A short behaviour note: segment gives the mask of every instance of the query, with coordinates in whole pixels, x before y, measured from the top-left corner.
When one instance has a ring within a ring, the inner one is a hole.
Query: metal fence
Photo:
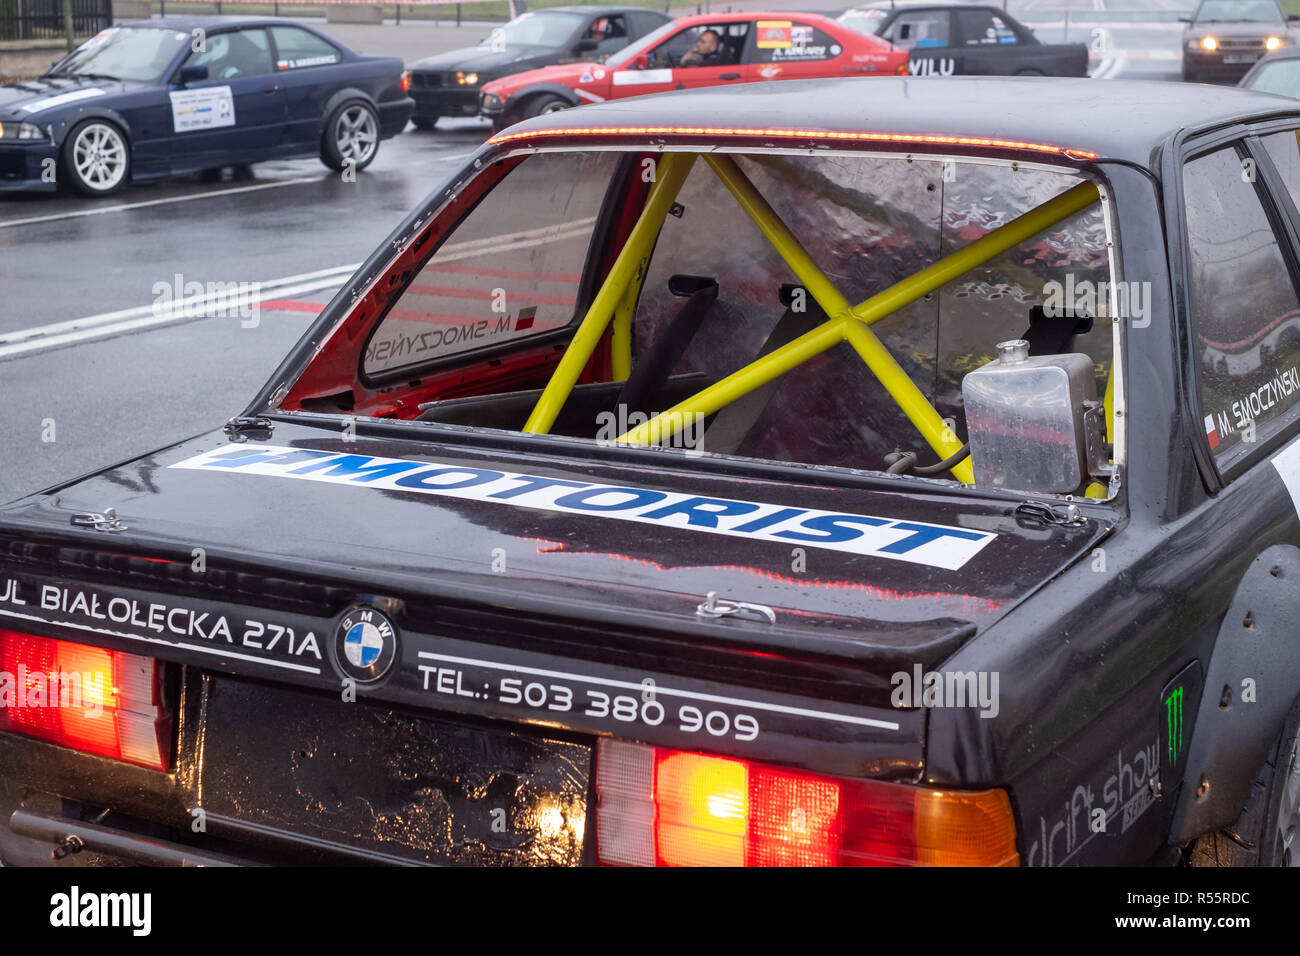
[[[0,40],[60,39],[66,37],[61,0],[0,0]],[[80,37],[92,35],[109,26],[112,19],[112,0],[71,0],[74,33]]]

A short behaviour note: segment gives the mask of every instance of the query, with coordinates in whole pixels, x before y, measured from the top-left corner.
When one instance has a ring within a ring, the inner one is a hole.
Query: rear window
[[[1212,450],[1221,463],[1229,464],[1249,453],[1252,444],[1274,431],[1274,424],[1300,401],[1300,305],[1287,263],[1263,206],[1249,160],[1230,147],[1189,161],[1185,166],[1183,188],[1186,208],[1190,282],[1195,350],[1200,369],[1200,395],[1204,427]]]
[[[831,59],[840,54],[841,48],[831,36],[809,24],[792,21],[760,21],[756,24],[759,32],[753,52],[754,63],[784,63]]]
[[[859,33],[871,36],[878,35],[881,27],[888,18],[890,14],[885,10],[871,8],[873,9],[852,9],[839,16],[839,22]]]
[[[366,348],[363,367],[369,377],[471,353],[495,349],[548,334],[573,323],[579,286],[594,226],[617,157],[612,153],[541,154],[518,166],[477,206],[425,264],[377,328]]]
[[[774,245],[744,211],[719,176],[732,165],[761,194],[839,294],[855,307],[1013,220],[1086,184],[1071,172],[1021,166],[848,155],[729,154],[712,159],[676,154],[569,151],[528,155],[455,229],[392,306],[365,348],[364,370],[397,388],[420,390],[402,403],[419,409],[420,421],[555,434],[607,444],[680,403],[688,409],[698,395],[801,336],[838,329]],[[1094,395],[1104,395],[1111,372],[1110,274],[1103,206],[1095,199],[1047,229],[867,326],[950,433],[939,445],[923,434],[895,379],[887,386],[865,360],[861,342],[836,338],[771,380],[711,412],[689,412],[663,446],[676,451],[882,471],[903,452],[932,467],[967,441],[963,378],[996,358],[998,343],[1030,335],[1037,355],[1071,353]],[[603,281],[595,269],[612,251],[593,241],[599,217],[615,215],[631,192],[614,173],[621,160],[642,174],[689,167],[676,196],[627,286],[615,285],[605,330],[574,368],[577,380],[560,391],[554,419],[535,427],[543,389]],[[631,375],[618,372],[624,349]],[[1050,330],[1065,330],[1049,348]]]
[[[275,43],[277,54],[277,70],[285,70],[334,64],[341,61],[342,56],[339,50],[319,37],[299,28],[275,26],[270,28]]]

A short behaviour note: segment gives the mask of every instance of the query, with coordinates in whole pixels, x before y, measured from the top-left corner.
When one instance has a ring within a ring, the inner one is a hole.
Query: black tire
[[[1201,867],[1278,866],[1300,867],[1300,697],[1291,709],[1280,735],[1248,796],[1240,818],[1229,828],[1201,836],[1189,846],[1186,858],[1188,865]]]
[[[563,97],[555,94],[541,94],[530,99],[524,111],[524,117],[532,117],[571,108],[572,104]]]
[[[374,159],[379,148],[380,126],[377,112],[371,104],[361,98],[343,102],[332,110],[324,123],[321,140],[320,159],[328,167],[337,172],[342,171],[350,165],[355,172],[365,169]]]
[[[415,128],[422,131],[431,131],[436,127],[439,119],[438,117],[428,118],[424,117],[416,118],[413,117],[411,121]]]
[[[69,131],[60,150],[61,179],[82,195],[94,197],[108,196],[117,192],[130,180],[131,170],[130,144],[126,133],[117,125],[105,119],[95,118],[80,122]]]
[[[1041,77],[1045,75],[1041,70],[1030,68],[1017,70],[1014,75],[1019,76],[1036,76]]]

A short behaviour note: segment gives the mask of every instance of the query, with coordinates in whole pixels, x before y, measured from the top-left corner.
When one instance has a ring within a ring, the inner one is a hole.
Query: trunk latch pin
[[[127,527],[118,517],[114,508],[106,508],[103,513],[82,513],[74,514],[71,519],[71,525],[91,527],[98,531],[108,532],[112,533],[126,531]]]
[[[764,620],[770,624],[776,624],[776,615],[772,608],[762,605],[719,598],[716,592],[708,592],[704,602],[697,606],[697,615],[713,618],[720,618],[734,615]]]

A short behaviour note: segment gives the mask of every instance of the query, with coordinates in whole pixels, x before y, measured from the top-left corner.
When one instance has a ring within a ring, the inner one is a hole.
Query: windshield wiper
[[[52,76],[57,78],[74,79],[81,79],[104,80],[115,82],[121,82],[121,78],[112,75],[89,72],[84,72],[70,73],[60,72],[58,73],[48,73],[44,76]]]

